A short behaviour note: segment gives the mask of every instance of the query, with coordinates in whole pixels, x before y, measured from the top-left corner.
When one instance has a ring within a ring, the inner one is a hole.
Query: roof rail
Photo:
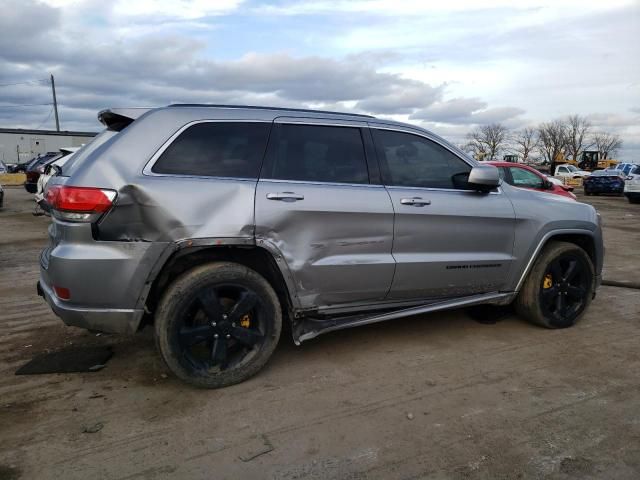
[[[278,107],[257,106],[241,105],[208,104],[172,104],[168,107],[208,107],[221,108],[244,109],[268,110],[301,112],[310,113],[317,113],[347,116],[351,116],[369,118],[376,118],[371,115],[352,113],[307,109],[296,108]]]

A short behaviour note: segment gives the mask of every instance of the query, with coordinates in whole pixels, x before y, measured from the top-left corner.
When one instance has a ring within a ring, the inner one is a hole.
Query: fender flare
[[[294,311],[299,311],[301,307],[294,279],[284,257],[280,251],[273,243],[263,239],[255,239],[251,237],[207,237],[209,238],[184,239],[169,243],[161,253],[148,275],[141,293],[136,303],[136,308],[144,309],[152,287],[154,283],[174,254],[182,250],[189,248],[201,249],[215,247],[248,247],[261,248],[267,252],[274,261],[281,274],[288,292]]]
[[[540,253],[546,244],[556,236],[565,235],[579,235],[588,236],[595,239],[595,232],[587,229],[554,229],[544,234],[539,242],[521,274],[515,287],[514,292],[519,292]]]

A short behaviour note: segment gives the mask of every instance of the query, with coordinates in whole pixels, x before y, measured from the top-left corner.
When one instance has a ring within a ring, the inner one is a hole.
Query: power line
[[[0,84],[0,87],[5,87],[18,85],[29,84],[35,85],[40,84],[44,84],[49,82],[49,79],[45,78],[46,79],[38,79],[25,81],[21,82],[2,84]]]
[[[25,104],[5,105],[0,105],[0,108],[8,108],[25,107],[44,106],[52,105],[52,103],[42,103],[38,104]]]
[[[53,105],[44,121],[39,124],[35,129],[37,130],[41,128],[50,118],[54,110],[54,109]]]

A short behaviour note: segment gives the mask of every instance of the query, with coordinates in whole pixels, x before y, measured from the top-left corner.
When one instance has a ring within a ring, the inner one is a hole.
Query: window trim
[[[269,143],[266,149],[258,181],[270,182],[303,184],[337,186],[369,186],[382,187],[382,184],[377,184],[372,181],[371,162],[377,159],[370,159],[370,153],[367,149],[367,143],[365,130],[368,130],[365,122],[355,122],[333,123],[322,121],[325,119],[301,118],[299,122],[295,117],[280,117],[275,119],[269,139]],[[279,137],[281,132],[280,127],[284,125],[303,126],[338,127],[356,129],[359,131],[368,179],[366,183],[334,182],[307,180],[275,179],[263,176],[264,169],[271,163],[270,156],[274,154],[273,150],[275,147],[272,139]],[[317,122],[303,120],[318,120]]]
[[[270,136],[273,129],[273,121],[269,120],[231,119],[206,119],[204,120],[196,120],[189,122],[181,127],[168,138],[151,157],[142,170],[143,176],[158,177],[188,178],[203,179],[228,180],[238,181],[258,182],[268,147]],[[263,123],[272,124],[271,128],[267,137],[267,144],[261,160],[258,176],[254,178],[221,176],[214,176],[171,173],[163,173],[153,172],[152,169],[156,162],[165,151],[184,131],[192,126],[205,123]]]
[[[407,134],[414,135],[418,137],[434,143],[440,146],[472,168],[477,166],[459,155],[445,144],[434,137],[429,136],[407,128],[406,129],[402,128],[380,127],[370,124],[368,129],[372,130],[375,129]],[[382,161],[377,155],[377,151],[378,151],[373,132],[370,132],[378,160],[381,178],[381,184],[386,187],[397,189],[412,189],[428,191],[442,191],[468,193],[469,192],[476,192],[472,189],[463,189],[436,187],[409,186],[386,184],[382,175],[383,169],[381,165]],[[501,193],[500,186],[494,191],[489,192],[490,194]]]

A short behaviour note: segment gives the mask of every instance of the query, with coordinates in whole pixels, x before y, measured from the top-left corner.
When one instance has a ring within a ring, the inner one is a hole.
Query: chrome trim
[[[414,315],[452,308],[467,306],[484,303],[509,297],[511,293],[494,293],[476,295],[438,302],[430,304],[395,311],[363,318],[351,321],[347,320],[343,322],[323,329],[302,334],[298,338],[294,338],[295,343],[298,345],[304,341],[312,339],[322,334],[338,330],[370,324]]]
[[[569,234],[585,234],[592,237],[595,235],[592,231],[580,229],[562,229],[558,230],[553,230],[545,234],[541,239],[533,253],[530,257],[528,262],[514,290],[515,292],[519,292],[529,272],[543,247],[550,238],[556,235]]]
[[[443,192],[464,193],[471,193],[475,194],[486,195],[483,193],[481,193],[476,190],[466,190],[460,189],[442,188],[426,187],[392,186],[386,186],[387,189],[392,191],[395,190],[408,190],[431,191]],[[486,194],[494,195],[503,193],[502,187],[497,187],[496,191],[492,191],[487,193]]]
[[[333,182],[310,181],[298,180],[288,180],[278,179],[260,178],[258,181],[261,183],[288,183],[305,185],[326,185],[330,186],[353,187],[378,188],[386,188],[382,185],[368,183],[364,184],[356,184]]]

